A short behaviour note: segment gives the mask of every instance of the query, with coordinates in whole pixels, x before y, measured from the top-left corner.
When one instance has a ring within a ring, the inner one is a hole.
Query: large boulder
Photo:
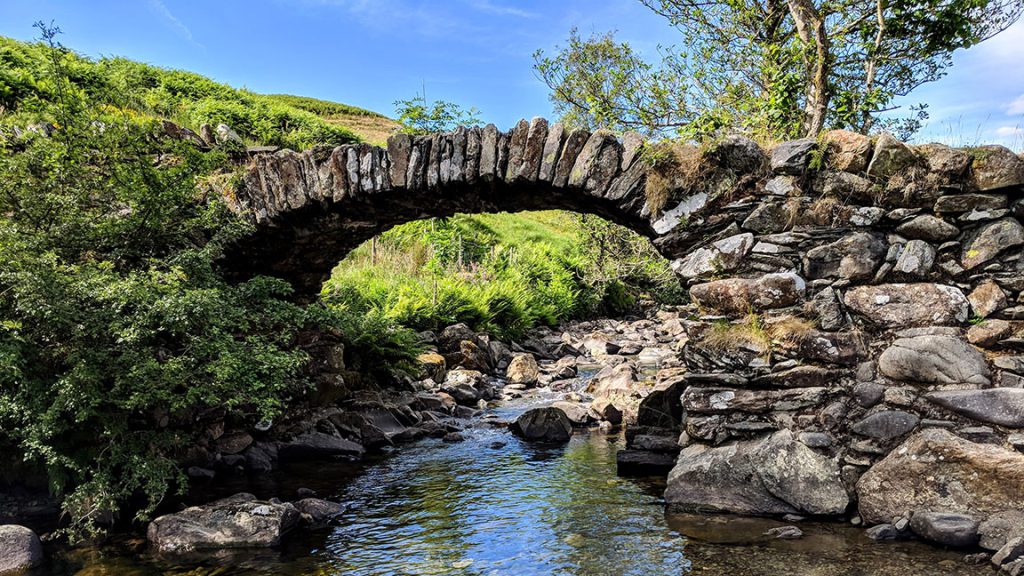
[[[293,505],[300,514],[303,522],[309,526],[315,528],[320,528],[326,526],[336,519],[345,511],[345,507],[338,503],[311,497],[307,497],[294,502]]]
[[[674,510],[711,510],[747,514],[777,514],[796,513],[831,515],[844,513],[849,503],[849,497],[844,487],[837,462],[818,453],[795,439],[790,431],[782,430],[769,437],[717,447],[694,444],[680,452],[676,465],[669,474],[665,494],[666,503]]]
[[[533,385],[538,382],[539,374],[539,367],[537,362],[533,355],[528,353],[522,353],[514,356],[506,369],[506,378],[510,383],[517,384]]]
[[[438,335],[437,340],[438,347],[442,353],[450,353],[458,351],[462,341],[471,341],[479,345],[481,343],[477,334],[464,323],[459,323],[447,327]]]
[[[1003,146],[995,145],[990,145],[969,149],[973,160],[971,167],[972,183],[976,189],[982,192],[992,190],[1024,185],[1024,161],[1010,150]]]
[[[874,152],[867,169],[869,175],[883,178],[887,178],[913,165],[916,161],[916,156],[910,148],[888,133],[883,132],[875,140]]]
[[[878,362],[878,370],[884,375],[895,380],[933,384],[963,384],[988,385],[990,370],[983,354],[963,340],[957,337],[942,335],[924,335],[898,339],[880,355]]]
[[[676,429],[682,424],[683,416],[683,411],[680,399],[681,394],[688,384],[682,371],[678,369],[666,369],[659,372],[658,381],[655,386],[641,401],[638,408],[637,425],[663,428]]]
[[[896,229],[897,233],[912,239],[919,239],[934,242],[941,242],[949,240],[958,236],[960,231],[955,225],[940,219],[932,215],[921,215],[899,225]]]
[[[939,512],[924,511],[915,513],[911,519],[910,526],[914,533],[922,538],[945,546],[963,548],[975,546],[978,542],[979,538],[978,528],[979,524],[978,520],[968,515]]]
[[[188,508],[180,512],[159,517],[150,522],[147,533],[149,541],[159,552],[188,552],[198,550],[278,546],[284,535],[298,523],[301,515],[293,505],[260,501],[250,494],[240,494],[207,505]]]
[[[952,411],[977,421],[1013,428],[1024,428],[1024,388],[991,388],[976,390],[959,390],[937,391],[926,394],[928,400]]]
[[[0,574],[7,574],[22,573],[42,563],[43,559],[43,553],[40,541],[36,534],[31,529],[18,525],[0,525]]]
[[[984,517],[995,512],[1024,509],[1024,454],[993,445],[973,443],[941,428],[927,428],[912,436],[863,475],[857,484],[861,517],[869,524],[888,523],[917,511],[939,511]]]
[[[793,273],[772,273],[755,279],[737,278],[718,280],[695,285],[690,290],[691,298],[700,306],[729,314],[740,314],[753,310],[775,309],[794,305],[802,300],[807,285],[801,277]]]
[[[565,412],[555,407],[530,408],[509,425],[510,430],[516,435],[529,441],[556,443],[565,443],[570,440],[572,433],[572,424]]]
[[[969,318],[969,302],[960,289],[955,287],[931,283],[914,283],[912,284],[890,284],[858,286],[845,291],[844,302],[849,309],[873,324],[889,328],[940,325],[958,325]]]
[[[866,170],[871,155],[871,139],[867,136],[855,132],[844,130],[832,130],[824,134],[828,162],[830,166],[837,170],[852,173],[859,173]]]

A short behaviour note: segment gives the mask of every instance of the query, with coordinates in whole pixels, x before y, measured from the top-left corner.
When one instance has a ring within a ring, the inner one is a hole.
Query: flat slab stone
[[[1024,428],[1024,389],[1018,388],[989,388],[991,389],[939,391],[929,393],[925,396],[929,401],[974,420],[1014,428]]]
[[[161,552],[188,552],[196,550],[277,546],[281,542],[282,536],[299,522],[300,514],[295,506],[256,500],[251,494],[241,494],[206,505],[188,508],[180,512],[159,517],[150,522],[147,535],[151,543]]]
[[[941,428],[927,428],[913,435],[863,475],[857,483],[860,514],[867,524],[891,523],[911,511],[939,510],[950,513],[965,514],[981,517],[1005,510],[1024,510],[1024,455],[998,446],[971,442]]]
[[[960,289],[953,286],[930,283],[916,283],[906,284],[890,284],[859,286],[847,290],[844,296],[844,301],[847,307],[873,324],[893,328],[941,325],[957,325],[968,320],[970,310],[969,301]]]

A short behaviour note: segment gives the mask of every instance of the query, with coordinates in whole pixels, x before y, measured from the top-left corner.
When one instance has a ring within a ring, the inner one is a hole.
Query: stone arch
[[[644,140],[634,133],[618,138],[609,131],[569,130],[538,117],[529,122],[522,120],[509,132],[499,132],[494,126],[461,128],[452,133],[423,136],[395,135],[384,149],[363,144],[256,155],[236,187],[226,195],[233,210],[254,225],[253,231],[232,246],[224,263],[230,275],[239,279],[263,273],[290,280],[301,296],[315,293],[336,263],[363,241],[394,226],[421,218],[468,213],[557,209],[596,214],[650,238],[661,253],[671,259],[697,241],[693,219],[683,235],[678,234],[687,215],[706,209],[710,203],[707,191],[675,190],[668,211],[653,207],[644,192],[651,164],[643,158]],[[760,170],[767,161],[753,142],[736,140],[752,158],[742,160]]]

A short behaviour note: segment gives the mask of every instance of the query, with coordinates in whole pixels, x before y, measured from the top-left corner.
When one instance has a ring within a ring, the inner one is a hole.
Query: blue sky
[[[32,21],[53,19],[64,31],[62,43],[90,56],[120,55],[162,66],[186,69],[259,92],[299,94],[343,102],[393,115],[393,100],[411,97],[425,87],[427,96],[478,107],[484,119],[507,129],[520,117],[552,114],[545,87],[532,73],[533,53],[538,48],[551,49],[564,40],[573,25],[584,33],[614,30],[640,52],[655,57],[658,44],[671,44],[676,38],[671,28],[635,0],[229,0],[79,0],[1,0],[0,5],[0,34],[26,40],[36,36]],[[955,56],[956,65],[943,80],[923,87],[906,99],[908,103],[929,102],[932,120],[917,140],[934,140],[960,144],[999,142],[1024,149],[1024,22],[1019,23],[999,37]]]

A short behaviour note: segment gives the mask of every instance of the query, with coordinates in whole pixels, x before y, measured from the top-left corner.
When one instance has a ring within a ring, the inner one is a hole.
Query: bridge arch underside
[[[290,211],[276,220],[274,226],[261,227],[232,253],[230,269],[232,275],[243,278],[261,274],[283,278],[291,282],[301,298],[316,294],[335,266],[350,252],[367,240],[398,225],[426,218],[482,213],[519,212],[556,209],[599,216],[653,239],[656,235],[646,220],[631,216],[614,202],[536,183],[481,182],[474,184],[452,184],[422,193],[399,188],[348,198],[338,203],[319,204]]]

